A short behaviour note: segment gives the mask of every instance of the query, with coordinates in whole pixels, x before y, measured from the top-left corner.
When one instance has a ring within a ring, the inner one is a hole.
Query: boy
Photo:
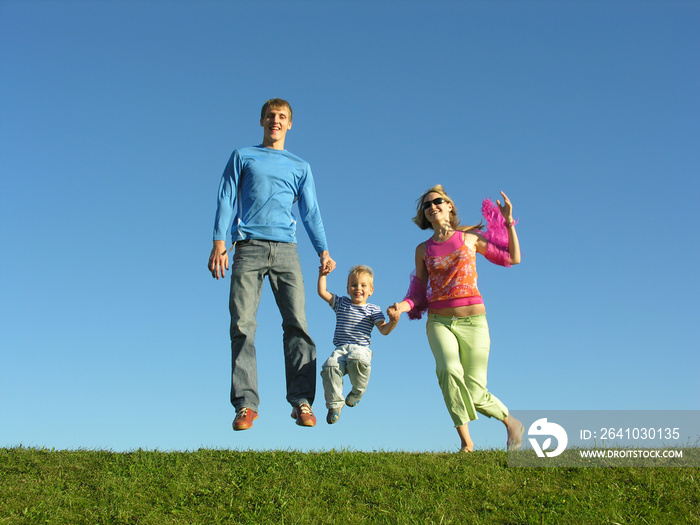
[[[340,297],[327,291],[326,277],[328,273],[322,266],[319,270],[318,293],[336,312],[336,327],[333,342],[336,348],[323,365],[321,373],[327,409],[327,423],[332,424],[338,421],[343,403],[351,407],[357,406],[367,387],[371,368],[370,334],[375,325],[383,335],[388,335],[398,323],[399,315],[391,315],[389,324],[378,306],[366,302],[373,293],[373,271],[369,266],[359,265],[351,269],[348,276],[347,287],[348,296]],[[344,400],[342,395],[343,377],[348,374],[352,387],[351,391]]]
[[[257,323],[256,317],[264,279],[268,278],[283,319],[285,365],[287,400],[293,408],[292,415],[299,426],[314,427],[317,422],[311,408],[314,400],[316,381],[316,347],[308,332],[304,306],[304,289],[296,242],[296,220],[292,212],[293,204],[297,203],[302,222],[326,272],[332,271],[336,264],[330,256],[309,163],[285,150],[285,138],[292,125],[292,110],[287,100],[271,99],[262,106],[260,124],[263,129],[263,143],[257,146],[236,149],[231,156],[222,176],[219,188],[212,249],[207,267],[215,279],[223,278],[229,267],[228,251],[225,246],[226,233],[231,227],[231,236],[235,249],[232,268],[229,306],[231,317],[230,329],[232,364],[231,402],[237,412],[232,427],[237,431],[249,429],[257,417],[259,404],[255,339]]]

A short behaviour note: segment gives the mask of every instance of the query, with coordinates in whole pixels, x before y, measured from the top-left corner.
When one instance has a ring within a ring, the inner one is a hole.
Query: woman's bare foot
[[[470,436],[467,424],[456,427],[461,442],[460,447],[460,452],[472,452],[474,449],[474,444],[470,437]]]
[[[507,429],[507,447],[509,451],[518,450],[522,447],[522,439],[524,431],[524,427],[520,421],[513,417],[508,416],[502,420]]]

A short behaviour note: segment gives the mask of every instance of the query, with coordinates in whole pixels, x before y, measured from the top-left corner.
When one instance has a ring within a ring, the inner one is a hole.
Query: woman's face
[[[429,192],[423,199],[423,209],[427,220],[432,224],[440,224],[446,221],[449,222],[452,205],[440,194],[436,192]]]

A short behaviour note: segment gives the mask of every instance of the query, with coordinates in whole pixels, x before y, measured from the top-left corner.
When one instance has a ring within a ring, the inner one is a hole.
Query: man
[[[230,265],[224,239],[230,226],[235,249],[232,266],[230,295],[232,370],[231,401],[237,413],[233,423],[234,430],[250,429],[258,415],[258,392],[255,341],[256,317],[264,279],[267,275],[283,320],[283,339],[288,402],[293,406],[292,416],[300,426],[315,426],[316,420],[311,408],[315,396],[316,374],[316,347],[308,332],[305,314],[305,296],[301,269],[296,244],[296,220],[292,212],[293,203],[297,202],[302,221],[323,268],[331,272],[336,266],[329,253],[311,171],[309,164],[284,149],[286,135],[292,126],[292,110],[287,101],[273,98],[263,105],[260,123],[264,131],[262,145],[238,149],[233,152],[223,173],[219,188],[212,249],[207,266],[215,279],[223,278]]]

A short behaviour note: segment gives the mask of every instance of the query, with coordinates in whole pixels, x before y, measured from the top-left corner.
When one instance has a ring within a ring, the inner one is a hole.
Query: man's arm
[[[301,220],[306,230],[312,244],[320,258],[321,264],[327,273],[331,271],[335,268],[335,263],[329,254],[327,240],[316,193],[314,181],[310,166],[307,164],[305,173],[300,183],[298,204]]]
[[[224,278],[225,270],[229,270],[229,259],[225,244],[225,236],[230,224],[236,202],[237,182],[241,167],[241,161],[239,153],[236,149],[229,159],[224,171],[219,185],[217,207],[213,234],[214,240],[207,267],[215,279]]]

